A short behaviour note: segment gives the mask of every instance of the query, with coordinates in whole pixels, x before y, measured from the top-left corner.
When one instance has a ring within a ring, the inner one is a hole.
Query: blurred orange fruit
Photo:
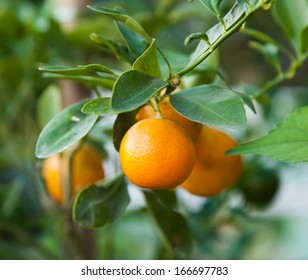
[[[120,150],[120,162],[124,173],[131,182],[140,187],[152,189],[170,189],[175,187],[182,183],[189,175],[193,167],[195,160],[195,150],[191,138],[185,130],[174,122],[166,119],[158,118],[150,118],[138,122],[129,129],[121,141]]]
[[[61,155],[57,154],[53,155],[45,160],[42,167],[42,176],[45,182],[48,193],[59,203],[63,203],[64,187],[65,185],[69,184],[68,178],[69,168],[71,168],[71,188],[70,190],[72,198],[81,189],[85,188],[95,182],[104,178],[104,172],[102,164],[102,157],[95,149],[88,145],[83,145],[72,154],[70,161],[66,154]],[[68,166],[71,161],[71,167]]]
[[[226,151],[237,146],[237,142],[227,134],[224,132],[214,128],[204,126],[200,136],[195,143],[196,155],[196,162],[190,175],[185,182],[181,184],[181,187],[193,194],[201,196],[213,196],[226,189],[233,186],[239,178],[242,172],[242,158],[239,156],[229,156],[225,154]]]

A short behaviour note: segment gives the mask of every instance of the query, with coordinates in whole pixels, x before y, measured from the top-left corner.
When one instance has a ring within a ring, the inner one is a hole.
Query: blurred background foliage
[[[115,66],[125,69],[125,63],[120,62],[108,51],[91,43],[89,35],[95,32],[120,40],[111,21],[100,15],[87,10],[86,6],[90,1],[77,1],[2,0],[0,4],[0,167],[0,259],[169,259],[180,258],[203,259],[307,259],[308,208],[307,203],[308,189],[307,164],[289,165],[259,157],[245,157],[245,170],[239,183],[231,190],[213,198],[205,199],[189,195],[183,190],[176,190],[181,212],[187,219],[193,237],[191,254],[184,255],[173,252],[166,247],[154,222],[148,215],[142,195],[134,186],[129,189],[131,201],[126,214],[117,221],[99,230],[91,231],[81,229],[71,221],[70,210],[59,207],[47,194],[39,172],[41,163],[34,156],[35,143],[39,132],[50,116],[79,97],[89,94],[89,89],[78,86],[43,78],[37,67],[45,64],[64,65],[72,66],[93,63]],[[189,2],[184,0],[116,1],[101,1],[96,2],[108,7],[121,6],[138,20],[152,37],[156,38],[161,49],[168,49],[167,57],[178,51],[187,56],[196,45],[183,46],[184,38],[192,32],[205,30],[217,22],[206,9],[201,9],[198,1]],[[274,75],[273,69],[265,63],[260,54],[249,47],[248,38],[245,34],[239,33],[231,37],[209,58],[207,70],[200,75],[187,79],[186,83],[192,82],[207,83],[215,79],[223,83],[217,74],[217,67],[231,86],[249,89],[263,84]],[[233,135],[239,140],[261,136],[299,106],[307,105],[307,63],[301,69],[293,79],[273,89],[256,105],[257,116],[247,109],[249,128],[245,133]],[[262,31],[289,47],[288,43],[273,17],[273,12],[263,11],[254,15],[248,23],[249,27]],[[110,150],[108,137],[113,119],[108,120],[91,134],[94,139],[99,138],[105,149]],[[114,172],[113,159],[106,165],[107,171]],[[223,9],[229,9],[232,1],[223,1]],[[77,87],[79,96],[73,96]],[[49,111],[42,114],[42,107]]]

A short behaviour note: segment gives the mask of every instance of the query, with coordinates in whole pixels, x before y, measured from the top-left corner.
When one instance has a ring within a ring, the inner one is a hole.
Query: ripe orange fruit
[[[242,171],[242,158],[239,156],[231,156],[225,155],[226,151],[237,146],[237,142],[227,134],[225,132],[209,127],[204,126],[200,136],[195,143],[196,155],[196,161],[193,169],[190,175],[185,182],[181,184],[181,187],[193,194],[201,196],[211,196],[215,195],[229,187],[233,186],[236,183],[240,176]]]
[[[42,167],[42,176],[45,182],[48,193],[59,203],[63,203],[63,189],[65,185],[69,183],[68,180],[69,168],[71,168],[72,175],[71,182],[71,198],[81,189],[84,188],[93,183],[104,178],[104,172],[102,164],[102,157],[95,149],[88,145],[83,145],[74,152],[70,161],[73,166],[69,167],[69,158],[64,153],[62,157],[58,154],[53,155],[45,160]]]
[[[52,197],[59,203],[63,202],[62,201],[63,193],[62,186],[65,184],[63,177],[68,177],[67,176],[67,170],[63,164],[61,157],[59,154],[55,154],[46,159],[43,164],[42,169],[42,177],[45,181],[46,188],[51,197]],[[64,176],[63,175],[64,172],[66,175]]]
[[[173,121],[184,128],[189,134],[193,140],[194,141],[198,138],[201,132],[202,128],[202,124],[192,121],[184,117],[175,111],[170,104],[169,99],[170,98],[164,98],[159,104],[159,106],[162,117],[170,120]],[[145,119],[151,118],[155,118],[156,117],[156,113],[152,106],[150,105],[144,105],[139,111],[136,116],[136,120],[139,121]]]
[[[120,162],[124,173],[132,183],[140,187],[154,189],[170,189],[175,187],[182,183],[189,175],[193,167],[195,160],[195,151],[193,143],[187,132],[181,127],[174,122],[166,119],[158,118],[153,119],[148,119],[139,121],[130,128],[122,139],[120,147]]]

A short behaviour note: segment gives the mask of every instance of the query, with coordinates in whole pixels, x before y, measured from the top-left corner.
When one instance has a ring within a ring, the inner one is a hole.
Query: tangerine
[[[46,188],[51,197],[52,197],[59,203],[63,203],[63,188],[68,182],[69,167],[71,170],[71,186],[70,190],[72,198],[81,189],[86,187],[95,182],[104,178],[104,170],[102,164],[102,157],[95,149],[88,145],[83,145],[72,154],[72,158],[70,160],[66,154],[61,155],[57,154],[53,155],[45,160],[42,167],[42,176],[45,181]],[[71,166],[69,166],[69,162],[71,162]]]
[[[144,188],[155,189],[170,189],[175,187],[182,183],[189,175],[193,167],[195,160],[195,150],[191,138],[185,130],[174,122],[166,119],[159,118],[151,119],[140,120],[130,128],[122,139],[120,147],[120,162],[124,173],[131,182],[137,186]]]
[[[230,156],[225,154],[226,151],[237,146],[237,142],[232,137],[220,130],[211,127],[203,126],[203,128],[200,136],[195,143],[196,157],[196,162],[190,175],[185,182],[181,184],[181,187],[193,194],[201,196],[212,196],[234,185],[239,178],[242,172],[242,158],[239,156]]]

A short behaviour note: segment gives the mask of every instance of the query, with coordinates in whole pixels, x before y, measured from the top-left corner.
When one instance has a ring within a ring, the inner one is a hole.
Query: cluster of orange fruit
[[[182,116],[171,107],[167,97],[158,104],[161,116],[157,118],[157,114],[151,105],[146,105],[141,108],[136,116],[137,121],[126,133],[120,144],[120,162],[124,173],[131,182],[137,186],[154,190],[171,189],[179,186],[196,195],[203,196],[212,196],[234,185],[241,175],[242,169],[242,160],[240,156],[228,156],[224,153],[237,145],[236,141],[224,132],[192,121]],[[64,202],[64,191],[63,186],[70,186],[70,197],[74,196],[79,190],[86,187],[95,182],[104,178],[104,171],[102,163],[103,158],[94,148],[88,145],[82,145],[73,154],[70,159],[66,153],[53,155],[43,162],[42,175],[48,192],[59,204]]]
[[[231,156],[225,155],[226,151],[236,146],[237,142],[231,137],[223,131],[194,122],[182,116],[173,109],[167,97],[158,104],[160,110],[161,118],[156,116],[157,114],[151,105],[146,105],[141,108],[136,116],[137,123],[130,128],[125,135],[121,143],[120,150],[120,162],[124,173],[131,182],[139,187],[159,190],[160,189],[171,189],[179,186],[185,189],[190,193],[201,196],[212,196],[234,185],[240,177],[242,170],[242,160],[240,156]]]

